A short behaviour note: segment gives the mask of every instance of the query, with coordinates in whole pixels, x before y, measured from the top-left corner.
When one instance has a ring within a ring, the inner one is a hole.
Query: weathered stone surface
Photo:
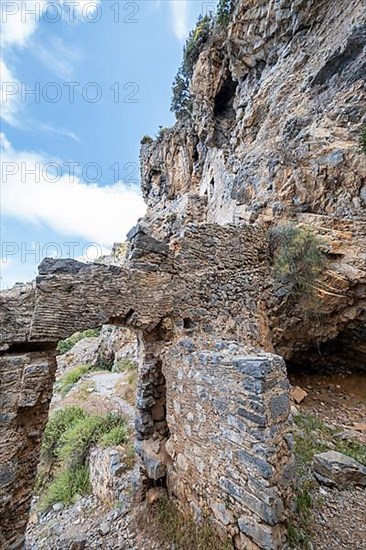
[[[47,421],[49,404],[51,399],[56,363],[54,351],[16,354],[7,354],[0,355],[0,408],[1,412],[0,425],[0,454],[1,458],[0,475],[0,515],[1,519],[0,548],[21,548],[23,536],[27,522],[32,495],[31,490],[34,484],[41,443],[45,426]]]
[[[340,490],[351,485],[357,485],[366,486],[366,467],[350,457],[334,451],[329,451],[314,456],[314,472],[317,479],[322,483],[332,486],[337,486]]]
[[[163,355],[163,370],[170,399],[167,403],[167,420],[170,432],[166,448],[173,461],[167,472],[168,485],[173,487],[181,503],[188,502],[204,516],[215,517],[228,529],[235,526],[239,518],[244,516],[250,519],[246,542],[258,539],[263,525],[263,539],[276,541],[269,548],[278,548],[284,534],[285,508],[292,496],[292,478],[280,488],[278,480],[285,477],[284,472],[291,459],[291,452],[285,440],[290,431],[289,416],[290,412],[288,390],[280,390],[282,380],[288,386],[284,364],[280,357],[269,355],[245,356],[245,352],[239,345],[229,341],[212,343],[212,347],[207,347],[207,339],[175,343]],[[252,410],[261,410],[261,421],[257,423],[258,412],[253,412],[254,419],[249,417]],[[237,412],[245,406],[247,413],[244,417]],[[181,422],[186,417],[190,427],[188,438],[186,422]],[[258,387],[249,381],[257,381],[262,391],[258,391]]]

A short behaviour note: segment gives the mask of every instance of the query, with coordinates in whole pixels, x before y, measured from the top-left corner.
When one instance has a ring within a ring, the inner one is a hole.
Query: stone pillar
[[[55,352],[51,351],[13,354],[7,352],[0,356],[0,455],[2,460],[0,467],[0,547],[9,550],[22,549],[36,474],[43,434],[48,417],[49,404],[51,399],[56,366]]]
[[[143,344],[144,350],[144,357],[140,366],[136,405],[137,409],[136,428],[136,449],[142,460],[148,480],[165,482],[166,466],[169,457],[165,452],[165,445],[169,432],[166,420],[166,384],[162,369],[162,362],[160,358],[160,350],[165,341],[159,339],[159,332],[146,338]]]
[[[188,339],[175,344],[164,354],[163,371],[166,381],[167,419],[170,435],[165,447],[172,460],[167,466],[167,484],[170,494],[177,498],[181,506],[190,507],[197,522],[206,518],[214,521],[219,531],[234,538],[236,548],[244,549],[281,550],[284,544],[286,512],[293,496],[294,468],[290,416],[289,388],[284,361],[281,357],[269,354],[248,355],[237,343],[219,341],[208,349],[203,346],[208,344]]]

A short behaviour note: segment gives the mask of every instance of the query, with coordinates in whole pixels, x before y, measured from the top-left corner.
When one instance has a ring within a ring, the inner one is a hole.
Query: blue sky
[[[37,272],[37,265],[44,255],[83,257],[90,259],[116,242],[124,240],[126,232],[145,213],[139,187],[139,150],[141,137],[146,134],[155,136],[160,126],[172,126],[174,118],[170,111],[171,83],[181,61],[183,45],[199,14],[213,9],[215,1],[185,0],[145,0],[139,1],[107,0],[2,0],[1,119],[1,289],[34,278]]]

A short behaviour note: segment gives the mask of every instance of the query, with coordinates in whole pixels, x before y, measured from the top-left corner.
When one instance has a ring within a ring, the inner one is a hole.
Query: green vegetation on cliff
[[[219,32],[228,25],[235,5],[235,0],[219,0],[216,12],[216,15],[209,13],[204,16],[200,15],[197,21],[195,28],[190,32],[183,50],[183,60],[173,83],[171,109],[179,119],[192,115],[192,105],[193,99],[190,90],[190,83],[193,75],[194,69],[200,54],[211,36],[217,31]]]
[[[127,427],[124,418],[115,414],[90,414],[77,405],[57,410],[51,417],[46,429],[41,454],[40,477],[45,469],[53,473],[52,480],[48,487],[43,487],[42,508],[48,508],[56,502],[61,502],[68,504],[74,502],[75,498],[86,494],[90,491],[88,463],[88,457],[91,446],[98,444],[104,447],[112,445],[116,446],[127,442]]]
[[[322,242],[312,229],[305,227],[298,227],[292,224],[280,225],[270,231],[270,239],[274,255],[274,274],[276,282],[284,286],[287,290],[288,296],[292,297],[296,300],[304,296],[309,296],[314,295],[315,283],[324,268],[325,262],[325,255],[321,249]]]
[[[100,333],[100,329],[88,329],[81,332],[77,332],[68,338],[64,340],[59,341],[57,349],[61,355],[71,350],[74,345],[85,338],[93,337],[97,337]]]

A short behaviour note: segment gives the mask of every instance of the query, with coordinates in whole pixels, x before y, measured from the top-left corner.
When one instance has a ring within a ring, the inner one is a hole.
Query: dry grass
[[[182,512],[171,499],[166,496],[159,499],[159,501],[148,509],[144,514],[144,519],[145,529],[153,535],[154,539],[160,541],[163,548],[175,548],[175,550],[232,550],[234,545],[228,540],[223,540],[208,521],[198,526],[194,522],[191,516]]]
[[[115,388],[115,394],[120,398],[132,405],[135,405],[136,397],[137,384],[137,380],[138,376],[137,371],[132,371],[127,373],[123,378],[116,383]]]

